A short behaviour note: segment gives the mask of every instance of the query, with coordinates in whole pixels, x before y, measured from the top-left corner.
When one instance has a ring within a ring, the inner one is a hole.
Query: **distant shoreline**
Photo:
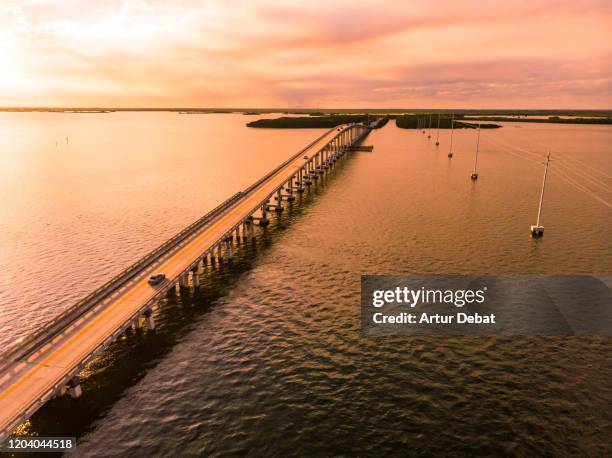
[[[566,118],[562,118],[555,116],[544,118],[505,117],[499,117],[491,116],[489,117],[477,117],[461,118],[465,121],[484,121],[507,122],[518,122],[541,123],[566,124],[579,124],[602,125],[612,124],[612,117],[604,117],[602,116]]]
[[[319,108],[313,109],[297,108],[293,109],[279,108],[196,108],[175,107],[171,108],[147,107],[130,107],[126,108],[108,107],[0,107],[0,112],[59,112],[82,113],[127,112],[179,112],[183,114],[241,113],[254,114],[267,114],[271,113],[317,115],[346,114],[356,115],[363,114],[377,114],[381,115],[388,114],[448,114],[478,116],[575,116],[612,118],[612,109],[534,109],[530,110],[520,109],[435,109],[431,108],[381,109],[366,108],[358,109],[323,109]]]
[[[267,114],[306,115],[306,117],[282,117],[274,119],[263,118],[247,123],[247,127],[264,128],[316,128],[331,127],[346,122],[361,122],[367,115],[386,116],[392,119],[396,118],[398,127],[408,129],[418,128],[418,118],[431,118],[434,126],[439,114],[441,118],[440,128],[450,128],[450,119],[453,114],[456,128],[471,128],[473,123],[481,124],[481,128],[497,128],[502,126],[493,123],[487,124],[483,122],[517,122],[594,125],[612,125],[612,110],[476,110],[470,109],[450,111],[445,109],[433,110],[424,109],[404,110],[394,109],[384,110],[368,109],[362,110],[340,109],[257,109],[235,108],[220,109],[196,108],[98,108],[34,107],[0,107],[0,112],[32,112],[82,114],[103,114],[117,112],[166,112],[184,115],[195,114],[241,114],[250,116]]]

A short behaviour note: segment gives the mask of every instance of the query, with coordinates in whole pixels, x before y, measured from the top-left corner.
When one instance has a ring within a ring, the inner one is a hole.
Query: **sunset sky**
[[[567,1],[525,0],[517,1],[316,1],[118,0],[0,0],[0,106],[234,107],[329,108],[347,107],[520,108],[612,108],[612,1]]]

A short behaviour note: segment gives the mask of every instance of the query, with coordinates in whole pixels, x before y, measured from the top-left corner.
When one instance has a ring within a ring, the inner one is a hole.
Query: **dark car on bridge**
[[[156,273],[158,274],[151,275],[148,280],[148,283],[151,285],[156,285],[162,282],[165,278],[165,274],[163,273]]]

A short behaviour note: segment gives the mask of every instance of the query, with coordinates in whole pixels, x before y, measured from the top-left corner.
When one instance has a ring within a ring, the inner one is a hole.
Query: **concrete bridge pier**
[[[231,260],[233,256],[233,253],[232,242],[228,240],[226,240],[226,251],[228,259],[229,260]]]
[[[69,380],[67,384],[68,390],[69,395],[73,398],[77,398],[81,397],[82,393],[82,389],[80,383],[80,377],[76,376]]]
[[[269,203],[270,202],[266,202],[261,208],[261,212],[262,216],[259,220],[259,226],[260,226],[264,227],[269,225],[270,221],[267,217],[267,207]]]
[[[251,224],[249,224],[249,233],[252,240],[256,240],[256,236],[254,224],[252,220],[251,219]]]
[[[300,168],[298,172],[298,177],[296,185],[297,185],[296,191],[299,193],[303,193],[304,191],[303,171],[303,168]]]
[[[242,240],[246,242],[248,238],[248,234],[249,228],[251,225],[252,224],[248,224],[246,220],[242,223]]]
[[[310,163],[307,163],[304,169],[303,168],[305,177],[303,182],[307,187],[310,186],[312,182],[310,172]]]
[[[185,288],[188,287],[188,283],[187,274],[184,273],[179,276],[179,285],[181,288]]]
[[[280,188],[277,192],[276,199],[277,203],[274,207],[275,212],[277,213],[281,213],[284,209],[282,205],[282,199],[281,190]]]
[[[152,312],[152,309],[149,308],[144,311],[143,316],[144,316],[147,328],[150,332],[155,330],[155,323]]]
[[[313,180],[317,180],[318,178],[318,174],[316,168],[316,157],[315,155],[311,161],[311,170],[310,174]]]
[[[288,194],[286,198],[287,202],[291,202],[295,201],[295,197],[294,193],[293,184],[296,176],[292,176],[288,181],[287,186],[288,184],[288,188],[287,190]]]
[[[141,317],[139,314],[133,321],[131,327],[134,330],[138,330],[142,329],[142,322]]]
[[[192,281],[194,288],[199,288],[200,284],[200,278],[199,276],[197,267],[195,267],[191,270],[192,274]]]
[[[217,253],[218,263],[220,266],[223,262],[225,257],[224,254],[223,246],[225,242],[222,241],[218,243],[218,244],[216,247]]]

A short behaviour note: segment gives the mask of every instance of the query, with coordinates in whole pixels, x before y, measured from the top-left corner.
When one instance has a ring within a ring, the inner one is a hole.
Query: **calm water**
[[[605,126],[572,126],[511,123],[498,130],[482,130],[478,183],[469,181],[476,132],[455,131],[455,157],[448,161],[448,132],[442,132],[439,150],[419,132],[397,129],[392,122],[368,138],[375,151],[348,156],[317,188],[266,230],[255,245],[249,243],[233,263],[205,273],[202,289],[161,305],[156,333],[135,334],[117,343],[86,372],[83,398],[50,401],[24,428],[40,435],[79,435],[78,456],[280,455],[335,456],[339,455],[392,456],[411,454],[611,454],[612,417],[612,340],[608,338],[363,338],[359,332],[359,274],[439,274],[612,273],[612,128]],[[242,127],[249,117],[238,115],[195,115],[120,113],[100,115],[2,114],[3,145],[0,187],[5,198],[0,215],[2,338],[6,343],[49,312],[64,307],[229,195],[242,188],[314,138],[319,131],[252,130]],[[545,238],[532,241],[527,230],[534,223],[542,174],[541,155],[549,147],[554,157],[544,209]],[[69,145],[54,142],[70,135]]]
[[[54,314],[69,306],[233,194],[245,188],[324,131],[272,131],[246,128],[245,123],[259,117],[227,114],[197,115],[181,115],[174,113],[120,113],[104,114],[0,113],[0,135],[2,139],[0,183],[0,345],[13,341]]]

